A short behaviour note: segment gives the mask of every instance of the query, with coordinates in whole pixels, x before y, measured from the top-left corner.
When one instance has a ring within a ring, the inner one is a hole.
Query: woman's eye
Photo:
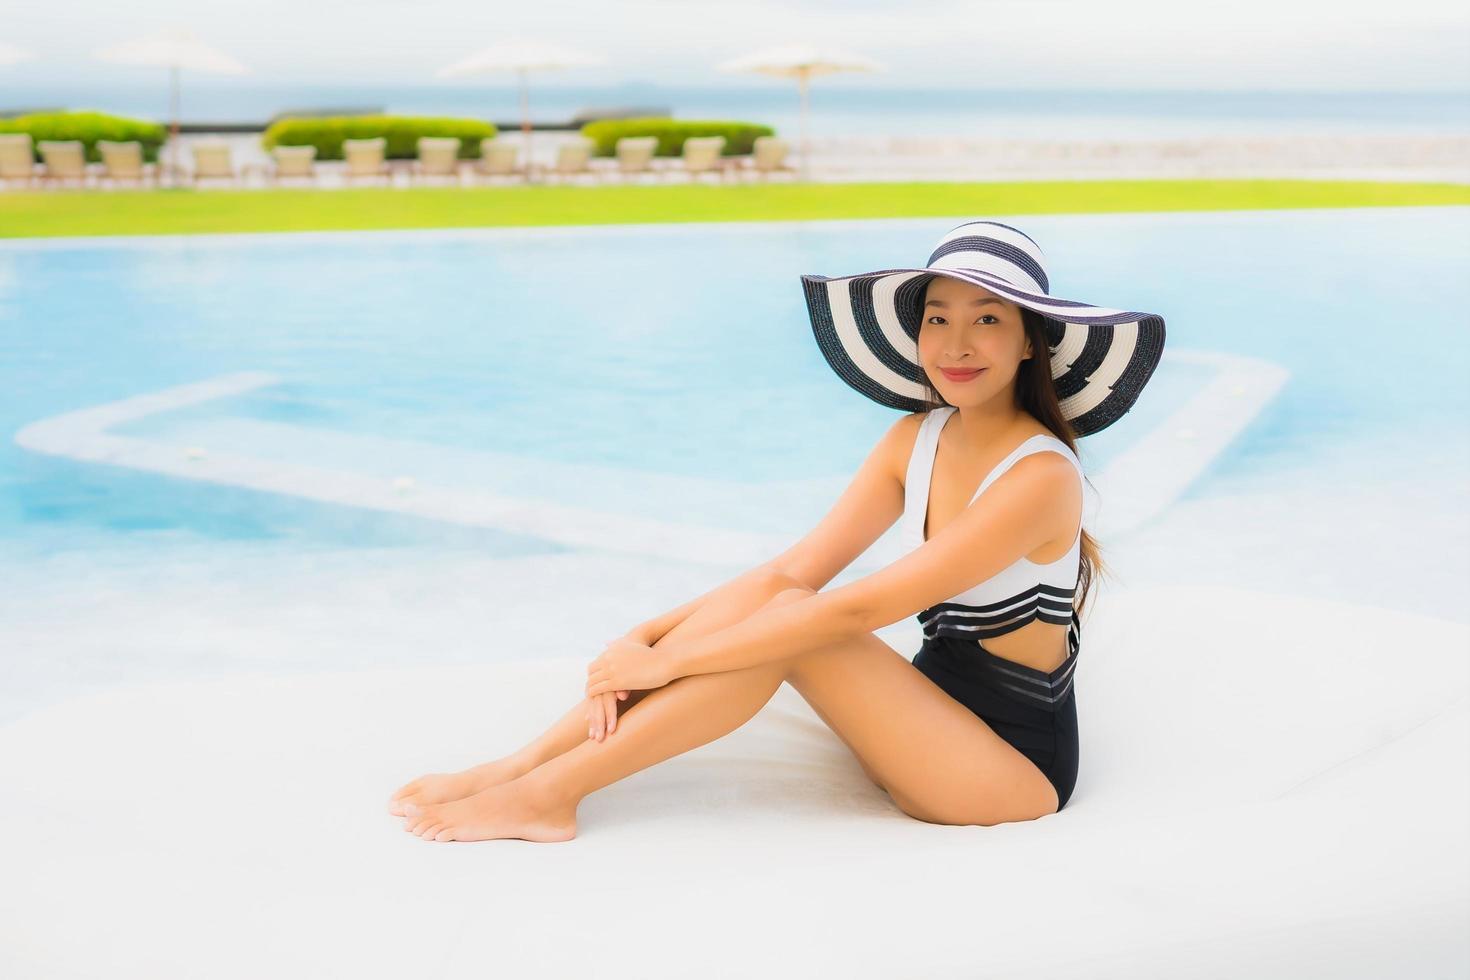
[[[986,314],[981,317],[981,320],[988,320],[995,323],[999,322],[998,318],[992,315]],[[932,315],[927,318],[927,322],[932,323],[936,321],[942,322],[943,318],[938,315]]]

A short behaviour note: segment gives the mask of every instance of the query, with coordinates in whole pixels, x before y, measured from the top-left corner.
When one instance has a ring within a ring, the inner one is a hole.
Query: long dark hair
[[[1076,453],[1076,436],[1072,427],[1063,415],[1051,374],[1049,357],[1045,354],[1049,349],[1045,316],[1018,303],[1025,332],[1034,355],[1020,362],[1015,384],[1016,407],[1031,415]],[[1085,528],[1081,530],[1079,579],[1073,605],[1080,615],[1091,587],[1109,569],[1101,557],[1100,544]],[[927,373],[922,372],[928,410],[950,405],[929,381]]]

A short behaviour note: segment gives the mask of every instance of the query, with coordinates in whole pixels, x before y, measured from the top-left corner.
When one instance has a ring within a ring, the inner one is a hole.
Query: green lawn
[[[724,221],[743,221],[1105,212],[1443,205],[1470,205],[1470,186],[1451,184],[1278,180],[1141,180],[1133,181],[958,182],[708,186],[561,186],[322,190],[191,190],[0,192],[0,238],[84,235],[161,234]]]

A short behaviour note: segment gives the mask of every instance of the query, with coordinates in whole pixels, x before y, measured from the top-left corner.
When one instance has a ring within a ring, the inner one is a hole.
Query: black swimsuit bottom
[[[1079,746],[1074,685],[1055,705],[1010,692],[1002,682],[1019,676],[1033,678],[1041,688],[1072,666],[1071,659],[1051,674],[990,653],[974,641],[942,636],[927,638],[912,660],[914,666],[985,722],[1006,741],[1032,761],[1055,787],[1059,800],[1058,810],[1065,806],[1072,793],[1078,772]]]

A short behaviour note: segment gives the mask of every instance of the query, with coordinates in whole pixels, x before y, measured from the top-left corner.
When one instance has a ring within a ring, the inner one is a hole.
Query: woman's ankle
[[[542,760],[534,758],[524,750],[513,754],[472,767],[472,772],[476,774],[493,774],[510,778],[518,778],[536,767]]]

